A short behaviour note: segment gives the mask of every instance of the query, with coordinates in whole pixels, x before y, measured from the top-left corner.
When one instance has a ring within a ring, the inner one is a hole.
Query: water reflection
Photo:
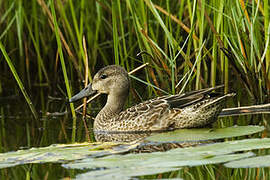
[[[192,141],[172,142],[154,142],[145,140],[146,137],[159,133],[165,133],[169,131],[161,131],[157,132],[127,132],[123,133],[115,132],[94,132],[94,134],[96,141],[103,142],[127,142],[131,144],[136,142],[140,142],[138,146],[129,152],[134,153],[141,153],[158,152],[162,152],[177,148],[181,148],[195,146],[205,144],[212,143],[215,141]]]
[[[63,116],[53,117],[46,117],[47,112],[63,112],[67,109],[64,101],[57,100],[48,100],[48,97],[36,98],[34,101],[35,106],[40,110],[42,119],[37,120],[33,119],[23,97],[16,97],[8,97],[0,100],[0,153],[3,152],[15,151],[24,148],[48,146],[52,144],[64,144],[71,143],[72,121],[69,113]],[[16,174],[17,179],[24,179],[28,173],[30,174],[33,179],[58,179],[67,176],[73,177],[79,172],[72,170],[67,170],[56,164],[46,163],[48,164],[27,165],[14,167],[10,168],[0,169],[0,180],[2,176],[8,179],[14,179]],[[91,132],[93,141],[108,142],[121,142],[142,141],[152,134],[148,132],[138,133],[117,133]],[[198,145],[200,142],[186,143],[167,143],[153,144],[145,142],[144,144],[136,149],[136,152],[166,151],[173,148]],[[237,118],[232,121],[223,120],[224,126],[231,126],[234,124],[239,124],[243,125],[250,124],[257,124],[262,121],[262,119],[268,120],[270,116],[262,116],[256,116],[256,118],[252,118],[252,116],[247,116],[239,118],[239,123]],[[83,122],[79,117],[76,126],[76,142],[83,142],[87,141]],[[92,102],[92,107],[96,107],[98,113],[100,106],[94,106]],[[96,109],[91,108],[91,114],[92,112]],[[88,125],[92,123],[89,119]],[[41,101],[47,99],[48,101]],[[54,175],[59,175],[58,177]]]
[[[110,132],[112,133],[106,132],[94,132],[95,137],[96,141],[103,142],[125,142],[140,141],[149,136],[153,133],[150,132],[130,132],[124,133]]]

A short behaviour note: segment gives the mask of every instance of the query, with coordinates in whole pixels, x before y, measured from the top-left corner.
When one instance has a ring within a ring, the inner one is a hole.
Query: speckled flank
[[[230,94],[220,97],[218,102],[212,103],[214,99],[210,98],[199,102],[183,108],[170,108],[169,102],[167,101],[165,96],[164,99],[154,99],[141,103],[126,110],[117,114],[112,114],[107,111],[100,114],[95,120],[95,124],[94,129],[100,131],[150,131],[163,130],[183,128],[191,128],[202,127],[212,123],[216,120],[217,116],[223,108],[224,101],[232,95]]]
[[[149,100],[136,105],[123,111],[122,109],[128,95],[129,87],[129,82],[128,73],[123,68],[113,65],[112,66],[108,66],[100,70],[94,77],[92,85],[93,90],[102,93],[108,94],[107,103],[99,113],[95,119],[94,124],[94,130],[97,131],[123,132],[140,131],[148,131],[165,130],[183,128],[193,128],[206,126],[216,121],[218,115],[222,109],[225,102],[228,97],[234,96],[234,93],[225,95],[221,94],[213,93],[213,90],[224,87],[221,86],[194,91],[183,94],[164,96]]]

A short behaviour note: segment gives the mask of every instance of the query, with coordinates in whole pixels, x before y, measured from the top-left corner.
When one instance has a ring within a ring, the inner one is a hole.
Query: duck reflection
[[[136,148],[131,150],[130,152],[137,153],[159,152],[166,151],[177,148],[182,148],[200,145],[203,144],[211,143],[213,141],[202,141],[182,142],[151,142],[144,139],[147,138],[147,137],[157,133],[167,132],[169,131],[155,132],[130,132],[122,133],[114,132],[116,133],[110,132],[95,131],[94,133],[96,141],[101,142],[123,142],[133,144],[133,143],[137,143],[139,144]]]
[[[103,142],[128,142],[139,141],[143,141],[144,139],[154,133],[150,132],[124,132],[126,133],[120,132],[112,132],[98,131],[94,131],[96,141]]]

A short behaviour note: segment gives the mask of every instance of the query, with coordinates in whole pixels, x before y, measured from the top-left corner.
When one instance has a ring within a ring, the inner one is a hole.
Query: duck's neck
[[[102,130],[106,127],[111,125],[109,125],[113,120],[113,118],[117,116],[123,109],[124,105],[128,95],[128,91],[127,93],[118,93],[110,94],[108,95],[106,104],[103,108],[98,114],[95,119],[94,125],[94,129],[101,130]]]
[[[107,98],[107,102],[103,109],[101,110],[104,111],[109,111],[115,114],[116,114],[120,113],[123,109],[125,102],[127,98],[127,94],[123,94],[124,93],[120,94],[109,94]]]

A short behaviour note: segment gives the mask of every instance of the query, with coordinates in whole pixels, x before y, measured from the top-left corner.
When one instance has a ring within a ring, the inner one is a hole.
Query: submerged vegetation
[[[172,94],[224,84],[226,92],[236,92],[237,96],[228,104],[232,107],[268,103],[270,88],[270,13],[269,0],[208,0],[154,1],[148,0],[102,0],[92,1],[82,0],[78,1],[72,0],[6,0],[0,2],[0,97],[10,97],[15,94],[22,94],[30,108],[26,110],[18,108],[22,111],[31,112],[34,118],[26,122],[27,136],[27,144],[30,148],[31,133],[29,126],[38,124],[38,112],[42,112],[42,118],[50,111],[48,97],[60,97],[65,100],[84,86],[85,76],[90,82],[93,76],[100,68],[110,64],[117,64],[125,67],[128,72],[145,63],[150,63],[147,67],[130,76],[133,80],[129,100],[129,104],[139,102],[155,95],[161,95],[165,92]],[[222,180],[226,177],[237,178],[263,179],[269,177],[269,173],[262,168],[245,170],[241,169],[233,170],[217,166],[209,165],[183,169],[163,177],[184,177],[188,179],[202,179],[206,176],[213,179],[218,175]],[[250,115],[244,118],[240,117],[228,118],[224,121],[219,121],[215,126],[222,127],[236,125],[263,125],[270,131],[266,115],[256,116]],[[75,114],[73,104],[64,105],[53,111],[64,111],[66,107],[71,113],[65,116],[73,118],[71,137],[61,132],[67,141],[84,141],[80,126]],[[10,122],[5,121],[5,109],[0,105],[0,152],[3,151],[1,138],[6,137],[4,125]],[[268,136],[266,130],[260,137]],[[259,150],[263,154],[267,154],[267,150]]]

